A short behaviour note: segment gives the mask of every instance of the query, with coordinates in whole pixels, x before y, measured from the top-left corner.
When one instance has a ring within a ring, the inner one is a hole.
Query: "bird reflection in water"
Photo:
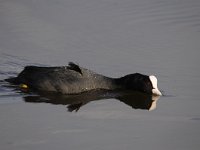
[[[160,96],[156,96],[137,92],[125,92],[113,91],[96,90],[92,91],[86,92],[80,94],[72,95],[67,95],[52,93],[40,93],[37,95],[33,95],[25,96],[24,99],[25,102],[38,103],[48,103],[56,105],[66,105],[69,112],[77,111],[83,106],[87,104],[92,101],[102,100],[109,99],[115,99],[127,105],[128,105],[134,109],[139,109],[148,110],[150,111],[155,109],[156,107],[156,103]]]

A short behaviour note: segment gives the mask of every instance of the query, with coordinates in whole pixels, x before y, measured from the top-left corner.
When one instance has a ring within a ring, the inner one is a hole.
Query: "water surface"
[[[0,2],[0,80],[16,75],[27,65],[51,66],[66,65],[69,61],[73,61],[84,67],[105,75],[113,77],[119,77],[131,73],[137,72],[156,75],[158,79],[158,87],[166,94],[157,100],[153,110],[149,111],[150,107],[133,107],[121,100],[117,99],[116,95],[105,95],[96,101],[99,97],[89,94],[94,100],[87,102],[75,97],[79,102],[70,108],[80,108],[76,111],[68,112],[69,103],[64,103],[62,98],[48,100],[37,95],[22,92],[10,87],[4,82],[0,82],[0,141],[1,149],[7,150],[36,149],[49,149],[102,150],[113,149],[117,150],[126,149],[167,149],[195,150],[199,149],[200,127],[199,94],[200,74],[199,69],[200,41],[200,0],[122,0],[75,0],[46,0],[40,1],[28,0],[7,0]],[[152,101],[148,101],[148,106],[152,106]]]

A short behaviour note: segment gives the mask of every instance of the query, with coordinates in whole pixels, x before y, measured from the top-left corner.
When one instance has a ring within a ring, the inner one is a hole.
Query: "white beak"
[[[163,94],[157,89],[152,89],[152,93],[155,95],[157,95],[161,96]]]
[[[159,95],[160,96],[163,94],[158,90],[157,83],[157,78],[155,76],[151,75],[150,77],[149,75],[149,78],[151,82],[153,87],[152,92],[154,95]]]

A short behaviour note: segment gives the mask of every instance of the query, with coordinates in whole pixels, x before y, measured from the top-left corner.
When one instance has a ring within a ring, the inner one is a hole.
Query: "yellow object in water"
[[[24,84],[20,84],[19,87],[25,89],[29,88],[28,87],[28,85]]]

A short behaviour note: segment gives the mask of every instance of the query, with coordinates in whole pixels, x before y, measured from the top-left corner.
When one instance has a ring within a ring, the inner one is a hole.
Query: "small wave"
[[[199,1],[183,1],[185,2],[179,1],[156,1],[154,2],[141,5],[141,7],[137,8],[137,11],[133,11],[131,15],[136,17],[136,21],[148,22],[152,22],[158,24],[167,25],[165,26],[179,27],[181,26],[189,28],[190,27],[194,29],[199,31],[200,29],[200,25],[199,27],[200,21],[200,5]]]
[[[20,99],[22,98],[18,98],[22,96],[22,94],[13,90],[13,89],[11,85],[7,85],[9,84],[3,80],[5,79],[13,76],[17,76],[17,75],[23,68],[25,64],[27,64],[28,61],[26,59],[16,56],[4,53],[1,53],[0,58],[0,93],[0,104],[14,103],[22,100]]]

